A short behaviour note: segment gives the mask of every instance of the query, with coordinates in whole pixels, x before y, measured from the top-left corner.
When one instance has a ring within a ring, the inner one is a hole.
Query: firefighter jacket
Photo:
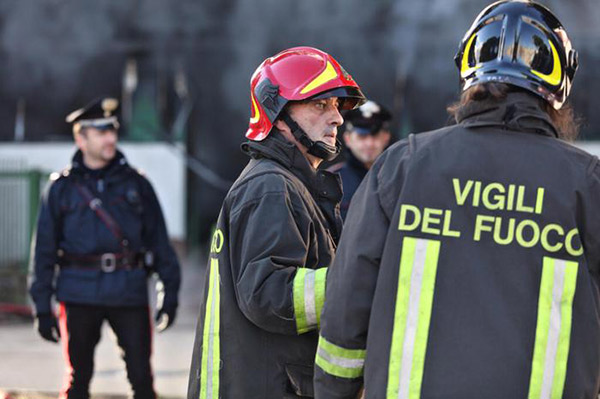
[[[199,399],[258,399],[312,397],[314,360],[318,337],[317,329],[323,302],[327,269],[332,262],[342,223],[339,213],[341,190],[339,177],[329,172],[313,169],[301,152],[278,132],[274,130],[264,142],[247,142],[241,147],[252,158],[232,187],[224,200],[213,239],[195,341],[187,398]]]
[[[58,301],[77,304],[112,306],[142,306],[148,304],[147,280],[148,272],[145,267],[119,268],[113,270],[90,267],[90,259],[96,259],[108,254],[113,254],[118,258],[123,251],[122,245],[114,234],[87,203],[77,185],[83,185],[102,202],[102,206],[118,224],[131,254],[152,251],[154,258],[154,268],[164,285],[164,308],[177,308],[177,298],[180,282],[180,269],[178,261],[169,241],[161,209],[153,189],[148,180],[137,171],[129,166],[124,156],[119,151],[107,167],[97,170],[90,170],[83,164],[81,151],[77,151],[72,160],[71,167],[53,175],[42,199],[32,253],[30,293],[34,302],[37,314],[51,313],[51,299],[54,295]],[[72,264],[68,267],[57,266],[70,257],[81,260],[81,264]]]
[[[598,279],[600,270],[600,165],[597,158],[558,139],[547,114],[540,109],[538,99],[526,93],[510,93],[503,103],[474,102],[460,114],[457,125],[409,137],[390,148],[376,162],[354,196],[334,264],[330,270],[316,362],[315,389],[317,398],[354,398],[364,381],[365,397],[370,399],[399,398],[489,399],[532,398],[596,399],[600,388],[600,300]]]

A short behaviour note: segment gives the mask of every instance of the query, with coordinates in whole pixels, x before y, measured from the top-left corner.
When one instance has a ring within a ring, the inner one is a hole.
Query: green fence
[[[0,303],[25,304],[27,300],[27,272],[31,240],[35,226],[41,192],[47,180],[47,174],[37,170],[26,170],[20,171],[0,170]]]

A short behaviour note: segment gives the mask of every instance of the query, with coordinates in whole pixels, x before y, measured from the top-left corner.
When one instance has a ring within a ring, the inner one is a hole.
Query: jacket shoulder
[[[143,169],[134,167],[128,164],[121,173],[125,176],[121,178],[125,180],[134,181],[141,189],[145,190],[152,189],[152,184],[148,178],[146,173]]]
[[[599,163],[598,156],[594,155],[583,149],[578,147],[573,144],[566,142],[562,140],[556,140],[557,144],[555,145],[558,147],[568,156],[572,158],[577,162],[581,164],[585,169],[588,175],[600,168]]]
[[[251,161],[233,185],[231,190],[250,189],[261,191],[261,190],[272,191],[287,191],[290,183],[296,184],[302,184],[296,176],[282,165],[275,161],[266,158],[258,160]]]
[[[256,164],[252,165],[253,160],[246,168],[235,182],[227,195],[225,202],[229,204],[231,208],[238,208],[242,207],[246,204],[259,200],[268,194],[299,195],[306,190],[301,182],[292,173],[276,162],[268,159],[255,160]]]
[[[52,172],[49,176],[48,180],[50,188],[55,188],[63,186],[72,180],[72,169],[71,165],[70,165],[59,171]]]

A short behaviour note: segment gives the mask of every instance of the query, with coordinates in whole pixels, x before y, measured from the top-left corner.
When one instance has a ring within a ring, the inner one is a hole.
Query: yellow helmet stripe
[[[549,41],[552,53],[553,53],[553,68],[550,74],[544,74],[533,69],[531,69],[531,72],[539,77],[549,84],[554,86],[558,86],[562,79],[562,70],[559,56],[557,51],[552,41]]]
[[[338,75],[332,64],[328,60],[327,64],[326,69],[314,79],[303,88],[300,93],[304,94],[311,91],[316,88],[336,78]]]
[[[469,67],[468,58],[474,38],[477,35],[473,34],[467,43],[463,52],[462,60],[461,65],[461,69],[460,73],[462,78],[465,78],[477,69],[481,67],[481,65],[476,65],[473,67]]]
[[[254,124],[258,122],[260,119],[260,113],[254,97],[254,95],[252,92],[251,99],[253,107],[253,115],[250,120],[250,124]]]

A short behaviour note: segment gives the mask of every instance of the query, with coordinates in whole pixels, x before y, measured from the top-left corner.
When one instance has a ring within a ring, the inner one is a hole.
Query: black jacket
[[[224,201],[215,231],[194,348],[188,394],[189,398],[257,399],[313,397],[312,378],[315,352],[318,338],[317,330],[324,296],[326,272],[332,262],[341,227],[338,202],[341,196],[339,177],[326,171],[315,171],[296,147],[275,131],[263,142],[249,142],[242,146],[252,159],[231,188]]]
[[[316,365],[315,388],[317,398],[354,398],[363,381],[369,399],[418,397],[424,399],[485,399],[534,398],[596,399],[600,388],[600,301],[599,286],[600,258],[600,165],[597,158],[556,138],[556,132],[547,114],[539,108],[539,99],[524,93],[513,93],[502,103],[474,103],[461,114],[459,125],[412,136],[388,149],[373,166],[353,199],[335,261],[329,272]]]
[[[346,161],[332,166],[328,170],[332,172],[336,172],[340,174],[343,188],[343,196],[340,205],[341,216],[345,220],[352,198],[368,171],[364,164],[355,157],[350,150],[347,150],[345,155]]]
[[[109,273],[96,268],[72,267],[55,269],[55,265],[61,262],[59,255],[74,256],[99,255],[107,253],[121,253],[123,250],[116,237],[90,208],[77,188],[76,183],[82,184],[95,196],[101,199],[103,206],[119,225],[132,253],[136,253],[142,250],[152,251],[154,255],[154,267],[165,287],[164,306],[176,307],[180,280],[180,266],[169,241],[161,209],[153,189],[145,177],[129,166],[123,155],[119,152],[110,164],[99,170],[90,170],[83,165],[81,152],[77,151],[72,160],[71,167],[58,174],[53,174],[43,197],[39,213],[32,258],[30,291],[37,313],[51,313],[51,298],[54,294],[58,301],[70,303],[113,306],[138,306],[148,304],[147,283],[147,270],[136,268],[129,270],[119,269]]]

